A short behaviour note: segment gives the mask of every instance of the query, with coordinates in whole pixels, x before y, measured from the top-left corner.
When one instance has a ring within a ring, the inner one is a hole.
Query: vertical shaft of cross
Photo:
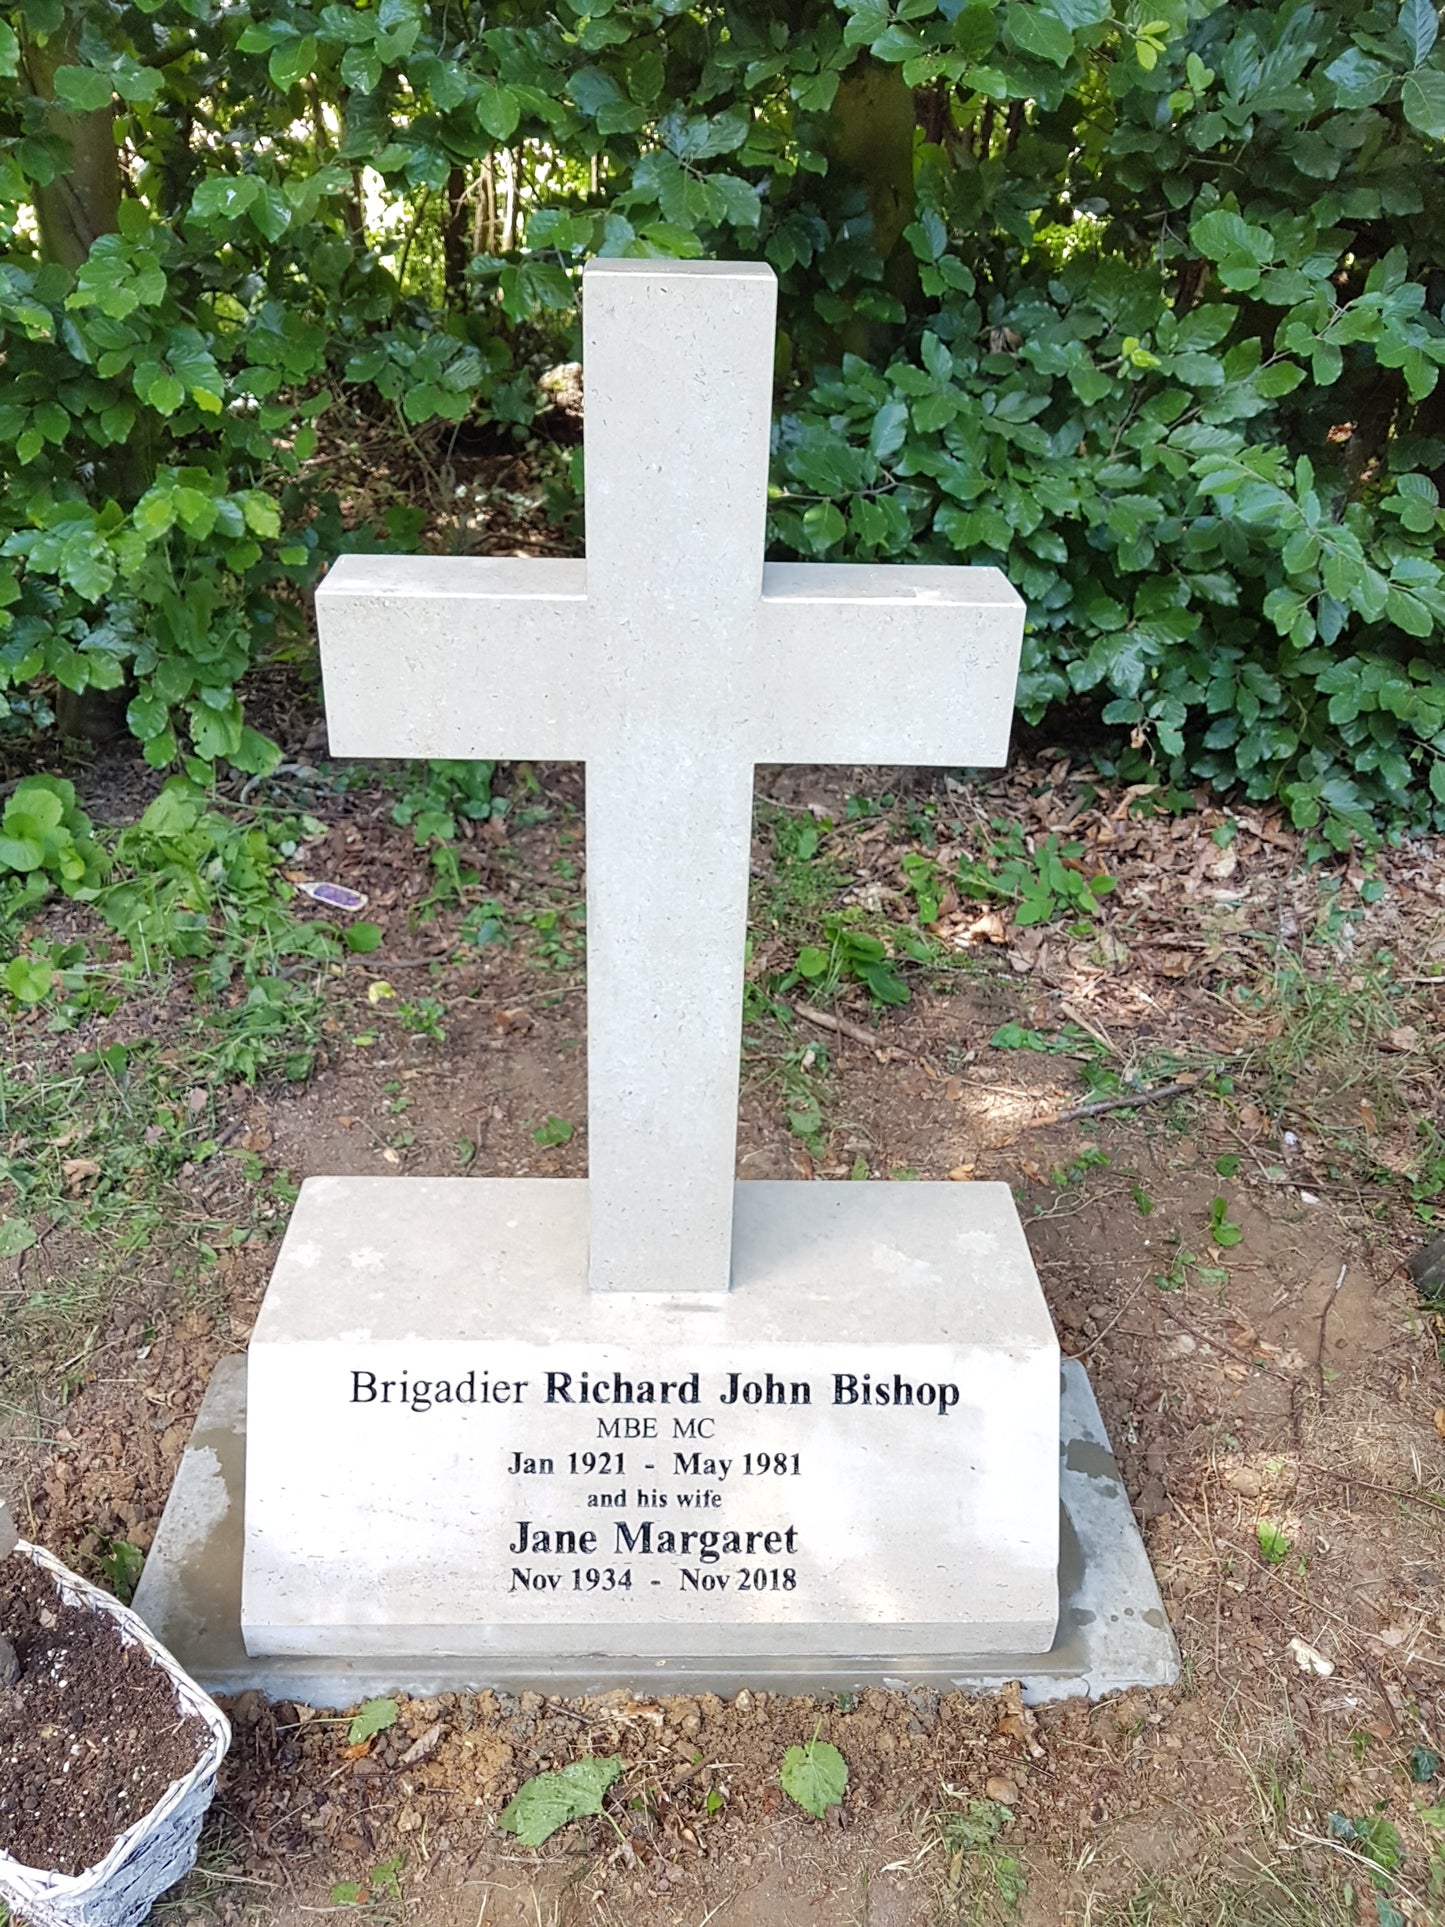
[[[592,613],[593,687],[602,750],[587,760],[590,1282],[598,1290],[721,1291],[728,1287],[752,793],[751,709],[759,684],[751,658],[762,569],[776,285],[765,267],[688,265],[680,273],[653,262],[594,262],[584,281],[588,603]]]

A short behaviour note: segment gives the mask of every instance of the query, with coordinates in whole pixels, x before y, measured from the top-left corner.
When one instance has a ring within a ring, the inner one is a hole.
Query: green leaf
[[[375,922],[361,921],[348,926],[344,934],[344,941],[347,949],[356,954],[371,954],[379,948],[383,939],[383,930]]]
[[[192,196],[190,211],[195,218],[205,220],[220,218],[233,219],[245,214],[262,191],[264,183],[256,176],[215,174],[207,177],[198,184]]]
[[[1262,1556],[1269,1566],[1280,1565],[1290,1553],[1292,1542],[1280,1526],[1266,1519],[1260,1519],[1256,1526],[1256,1536]]]
[[[400,1717],[396,1699],[389,1697],[380,1697],[366,1701],[351,1719],[348,1729],[348,1742],[353,1745],[360,1744],[395,1725]]]
[[[1399,29],[1410,51],[1413,63],[1417,68],[1428,57],[1438,36],[1439,24],[1435,0],[1402,0],[1399,15]]]
[[[542,1147],[555,1147],[565,1145],[571,1141],[574,1135],[574,1126],[567,1120],[551,1114],[533,1133],[534,1141]]]
[[[1216,1196],[1210,1202],[1210,1233],[1213,1243],[1222,1249],[1228,1249],[1238,1245],[1243,1239],[1243,1229],[1228,1218],[1227,1200],[1222,1196]]]
[[[109,106],[114,91],[110,77],[89,67],[61,66],[55,70],[54,82],[56,97],[80,112],[96,112]]]
[[[0,835],[0,869],[7,869],[23,874],[28,874],[43,867],[45,859],[45,849],[41,840],[13,833],[8,827],[7,832]],[[7,815],[7,826],[10,821]]]
[[[268,70],[273,83],[280,89],[285,90],[311,74],[315,67],[318,54],[317,37],[313,34],[307,34],[277,46],[269,57]]]
[[[28,1221],[18,1218],[0,1218],[0,1257],[14,1257],[35,1245],[37,1241],[37,1233]]]
[[[1044,6],[1061,20],[1073,32],[1101,24],[1110,17],[1110,0],[1043,0]],[[1154,22],[1144,28],[1144,32],[1150,32],[1150,26],[1168,30],[1168,23]]]
[[[835,503],[829,502],[815,503],[804,513],[803,526],[811,544],[817,552],[832,546],[843,539],[847,531],[845,519]]]
[[[227,708],[221,711],[204,702],[194,702],[188,705],[192,741],[198,755],[207,761],[228,757],[241,746],[242,725],[240,704],[232,697]]]
[[[1040,1033],[1011,1021],[998,1027],[989,1041],[993,1048],[1012,1050],[1046,1051],[1050,1049],[1049,1040]]]
[[[589,66],[581,69],[572,75],[567,84],[567,90],[572,100],[582,112],[594,118],[603,105],[624,100],[621,90],[611,75],[598,68]]]
[[[814,1739],[803,1746],[791,1746],[785,1753],[780,1775],[783,1788],[788,1797],[814,1817],[821,1817],[828,1809],[841,1803],[849,1778],[848,1766],[841,1752],[831,1744]]]
[[[140,398],[163,415],[171,415],[182,405],[186,396],[184,384],[167,369],[158,369],[149,379],[145,387],[141,388],[141,378],[138,370],[136,384]]]
[[[1193,221],[1190,228],[1190,238],[1197,249],[1221,265],[1221,278],[1227,287],[1244,289],[1258,284],[1261,269],[1273,260],[1275,252],[1274,238],[1267,229],[1248,223],[1236,212],[1220,208],[1212,210]]]
[[[127,709],[127,723],[133,734],[143,741],[159,736],[169,722],[169,705],[159,696],[143,689],[131,702]]]
[[[39,1003],[50,992],[54,979],[53,967],[49,962],[22,956],[11,960],[2,973],[5,986],[20,1003],[29,1005]]]
[[[1431,69],[1408,74],[1402,85],[1401,104],[1406,117],[1412,126],[1434,139],[1445,139],[1445,73]]]
[[[1061,67],[1066,64],[1073,50],[1073,36],[1068,27],[1056,12],[1025,0],[1013,0],[1006,10],[1005,31],[1009,40],[1022,51],[1050,61]]]
[[[522,110],[515,94],[509,87],[487,80],[479,82],[475,109],[478,123],[493,139],[504,142],[509,140],[519,124]]]
[[[19,69],[19,44],[17,36],[8,22],[0,20],[0,77],[9,78],[17,76]]]
[[[260,490],[238,491],[234,498],[242,510],[247,526],[256,534],[266,538],[276,538],[280,532],[280,515],[278,506],[272,497]]]
[[[602,1813],[604,1795],[622,1773],[621,1757],[600,1758],[588,1755],[561,1770],[540,1774],[527,1781],[503,1810],[497,1825],[516,1836],[522,1846],[538,1847],[568,1822]]]

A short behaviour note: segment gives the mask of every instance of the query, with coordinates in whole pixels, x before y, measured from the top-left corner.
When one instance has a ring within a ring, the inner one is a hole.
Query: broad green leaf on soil
[[[365,921],[353,924],[346,929],[344,939],[347,949],[356,954],[370,954],[379,948],[383,938],[381,927],[373,922]]]
[[[1260,1520],[1256,1527],[1256,1534],[1261,1553],[1266,1563],[1272,1566],[1281,1564],[1290,1552],[1292,1542],[1280,1526],[1268,1520]]]
[[[792,1800],[810,1814],[820,1818],[830,1807],[841,1804],[848,1781],[849,1769],[841,1752],[831,1744],[814,1739],[803,1746],[789,1747],[785,1753],[780,1776],[783,1789]]]
[[[99,1561],[111,1590],[122,1603],[129,1603],[133,1597],[144,1567],[145,1556],[140,1548],[129,1542],[122,1540],[110,1542],[108,1549],[99,1554]]]
[[[0,1219],[0,1257],[14,1257],[35,1245],[38,1236],[29,1221],[18,1218]]]
[[[620,1756],[600,1758],[587,1755],[560,1771],[540,1774],[526,1782],[498,1818],[500,1828],[515,1835],[522,1846],[541,1846],[556,1831],[573,1820],[602,1813],[604,1795],[622,1772]]]
[[[37,1004],[48,994],[55,978],[51,963],[23,956],[11,960],[0,974],[7,989],[22,1004]]]
[[[399,1710],[395,1698],[383,1697],[369,1700],[362,1705],[351,1721],[348,1730],[349,1743],[356,1745],[395,1725],[399,1717]]]

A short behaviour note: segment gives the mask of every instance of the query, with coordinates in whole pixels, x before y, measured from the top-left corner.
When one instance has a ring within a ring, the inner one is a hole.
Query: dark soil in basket
[[[0,1561],[0,1628],[12,1640],[21,1666],[18,1682],[0,1693],[0,1849],[25,1865],[76,1875],[99,1862],[122,1831],[149,1812],[172,1783],[192,1770],[206,1746],[207,1727],[196,1715],[182,1713],[172,1682],[139,1645],[127,1644],[116,1622],[89,1608],[65,1603],[52,1576],[18,1555]]]

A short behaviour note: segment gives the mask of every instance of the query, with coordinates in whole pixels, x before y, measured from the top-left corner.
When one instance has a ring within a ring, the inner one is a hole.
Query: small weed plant
[[[398,1854],[372,1868],[365,1880],[358,1882],[338,1882],[330,1890],[331,1901],[336,1907],[389,1912],[393,1906],[400,1906],[402,1901],[401,1874],[405,1861],[404,1854]]]
[[[468,885],[462,873],[462,824],[479,822],[505,811],[506,802],[493,796],[492,785],[497,765],[493,761],[442,760],[410,765],[399,798],[391,811],[393,823],[411,827],[417,848],[426,850],[434,875],[434,885],[422,905],[422,914],[464,900]]]
[[[1004,901],[1012,904],[1015,925],[1026,926],[1051,923],[1062,917],[1089,920],[1097,917],[1100,898],[1114,889],[1113,879],[1089,866],[1083,843],[1064,840],[1054,833],[1030,839],[1019,825],[997,817],[991,821],[980,851],[960,860],[955,879],[959,896],[976,901]]]
[[[971,1799],[965,1805],[947,1810],[939,1818],[939,1834],[948,1857],[946,1884],[950,1920],[973,1922],[1015,1919],[1027,1893],[1027,1878],[1022,1862],[1001,1843],[1015,1817],[1007,1806],[995,1801]]]
[[[819,1739],[816,1735],[802,1746],[791,1746],[785,1752],[780,1771],[782,1789],[792,1801],[813,1817],[820,1818],[831,1808],[842,1803],[849,1778],[849,1770],[845,1758],[836,1747]]]

